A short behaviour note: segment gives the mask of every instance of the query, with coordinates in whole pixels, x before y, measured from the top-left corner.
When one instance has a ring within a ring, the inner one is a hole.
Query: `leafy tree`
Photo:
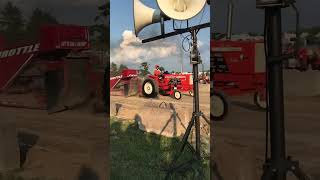
[[[161,66],[162,67],[159,67],[160,72],[161,71],[165,71],[165,68]]]
[[[97,23],[89,28],[90,30],[91,42],[92,46],[96,49],[104,50],[108,50],[109,48],[109,44],[105,42],[109,42],[110,38],[109,19],[110,21],[110,2],[111,1],[107,0],[108,1],[104,4],[98,7],[98,13],[94,20]]]
[[[213,35],[212,35],[214,40],[219,40],[227,36],[225,35],[227,34],[221,33],[213,33]]]
[[[128,69],[128,67],[122,64],[119,65],[119,67],[116,63],[112,62],[111,64],[110,71],[110,75],[112,76],[116,76],[121,75],[123,70],[126,69]]]
[[[47,12],[44,11],[38,8],[37,8],[33,10],[32,15],[26,26],[26,30],[28,35],[27,37],[31,39],[35,39],[40,36],[39,35],[40,31],[40,27],[45,24],[59,24],[57,19]]]
[[[118,74],[121,74],[123,70],[128,69],[128,67],[122,64],[121,63],[118,70]]]
[[[140,69],[141,75],[144,76],[151,73],[149,71],[149,66],[147,62],[143,62],[142,64],[141,62]]]
[[[306,32],[311,35],[315,35],[320,32],[320,26],[314,26],[316,27],[307,28],[303,28],[302,27],[301,32]]]
[[[258,36],[259,34],[255,32],[249,32],[248,35],[251,36]]]
[[[113,61],[111,64],[110,71],[110,75],[112,76],[116,76],[118,72],[118,70],[117,63],[116,65]]]
[[[1,16],[3,20],[0,24],[1,30],[0,28],[1,33],[3,33],[6,38],[6,42],[10,44],[18,43],[16,42],[21,39],[22,39],[24,31],[24,23],[22,15],[22,11],[16,6],[11,2],[7,2],[4,6],[3,10],[0,12],[0,16]]]
[[[110,1],[108,0],[106,0],[106,3],[98,7],[99,12],[97,16],[95,17],[95,21],[100,21],[98,20],[106,21],[108,17],[110,14]]]

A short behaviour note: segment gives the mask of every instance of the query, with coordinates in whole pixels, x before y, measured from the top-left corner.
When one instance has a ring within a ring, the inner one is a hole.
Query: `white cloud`
[[[137,38],[132,31],[125,30],[122,35],[122,40],[118,48],[111,49],[111,62],[114,62],[118,64],[124,64],[128,63],[133,64],[139,64],[142,62],[148,62],[155,59],[161,59],[172,56],[176,55],[180,52],[177,51],[177,44],[173,42],[169,39],[165,39],[147,43],[145,44],[142,43],[141,39]]]

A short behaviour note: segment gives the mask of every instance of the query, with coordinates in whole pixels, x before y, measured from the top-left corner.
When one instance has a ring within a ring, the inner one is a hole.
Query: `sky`
[[[4,3],[8,2],[8,1],[12,2],[22,10],[26,20],[26,18],[30,17],[32,10],[36,8],[39,8],[46,11],[50,13],[57,18],[60,23],[68,24],[83,25],[90,25],[94,24],[94,19],[97,14],[98,10],[98,6],[104,4],[105,0],[0,0],[0,9],[2,9]]]
[[[105,2],[105,0],[10,0],[23,10],[25,16],[29,17],[32,11],[36,7],[47,11],[57,18],[59,22],[66,24],[86,25],[90,25],[94,24],[94,19],[97,13],[97,7]],[[111,41],[112,49],[116,49],[123,40],[123,35],[127,34],[127,40],[135,37],[129,32],[133,30],[132,4],[133,0],[111,0]],[[142,46],[151,52],[158,52],[155,47],[159,46],[162,53],[161,58],[154,58],[150,61],[151,65],[160,64],[172,70],[181,70],[181,59],[183,59],[185,69],[190,70],[189,59],[187,53],[181,53],[181,38],[177,36],[163,41],[156,42]],[[262,33],[263,23],[263,10],[256,10],[254,0],[235,0],[235,8],[233,28],[233,32],[237,33],[246,32],[255,32]],[[300,11],[301,17],[301,26],[305,27],[320,26],[320,21],[316,20],[320,18],[320,0],[297,0],[297,6]],[[215,32],[225,32],[226,26],[227,0],[214,0],[213,14],[214,18],[213,27]],[[200,48],[205,67],[209,67],[209,28],[200,31],[199,36],[201,46]],[[295,28],[295,19],[293,10],[289,8],[283,11],[283,27],[284,31]],[[149,26],[142,32],[142,36],[149,35],[159,30],[159,24]],[[154,0],[141,0],[149,7],[158,8]],[[202,22],[208,21],[209,17],[209,9],[207,6]],[[165,51],[173,52],[171,56],[166,57]],[[0,0],[0,10],[2,7],[6,0]],[[148,54],[151,59],[154,55],[143,52]],[[124,61],[129,61],[129,58]]]
[[[191,71],[192,67],[189,62],[189,53],[182,50],[182,39],[179,35],[161,40],[143,44],[140,41],[145,38],[159,35],[160,29],[160,25],[159,23],[148,26],[140,33],[138,39],[134,33],[133,10],[133,0],[111,0],[110,24],[111,30],[111,61],[119,64],[121,63],[126,65],[131,68],[139,68],[140,63],[146,61],[150,64],[150,70],[152,71],[155,64],[165,67],[164,68],[169,71],[181,71],[181,62],[183,62],[183,71]],[[199,44],[199,48],[204,65],[205,70],[209,70],[210,60],[209,46],[210,38],[210,28],[201,29],[198,35]],[[201,19],[201,23],[209,22],[210,14],[209,6],[207,4],[202,14],[202,12],[190,21],[190,24],[194,25],[198,25]],[[142,0],[143,4],[151,8],[159,9],[155,0]],[[172,30],[172,21],[166,23],[166,31],[168,32]],[[180,26],[180,22],[176,22],[177,26]],[[188,43],[184,43],[186,49]],[[186,36],[189,34],[187,33],[182,36]],[[183,21],[182,26],[186,24]]]
[[[237,33],[248,32],[252,32],[263,33],[264,15],[264,11],[256,8],[255,6],[256,4],[254,0],[234,0],[235,5],[234,9],[233,32]],[[319,9],[320,5],[320,0],[296,0],[296,5],[300,13],[300,26],[305,27],[320,26],[320,21],[318,20],[320,17],[320,13]],[[214,20],[214,27],[216,32],[226,32],[227,8],[228,0],[214,0],[214,8],[213,12]],[[295,14],[292,8],[285,8],[282,13],[283,31],[293,30],[295,27]]]

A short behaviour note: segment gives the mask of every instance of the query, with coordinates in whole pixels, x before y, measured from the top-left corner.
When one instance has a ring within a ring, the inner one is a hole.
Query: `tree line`
[[[113,62],[111,62],[110,67],[110,77],[113,77],[121,75],[123,70],[128,69],[128,67],[126,65],[122,64],[119,65]],[[145,76],[149,74],[151,74],[150,69],[150,64],[149,64],[146,62],[142,62],[139,67],[139,69],[138,69],[141,76]],[[169,73],[170,72],[166,72],[164,67],[160,66],[159,68],[162,72]],[[172,71],[170,73],[174,73],[176,72]]]
[[[25,18],[21,9],[12,2],[7,2],[0,10],[0,35],[5,39],[6,45],[12,45],[17,44],[23,42],[33,42],[39,40],[40,27],[45,24],[60,24],[60,23],[55,16],[39,8],[34,8],[29,18]],[[109,17],[109,12],[107,4],[110,2],[108,0],[107,3],[97,7],[97,16],[93,19],[95,24],[89,27],[91,38],[90,37],[91,43],[93,48],[101,50],[105,50],[109,48],[107,43],[109,39],[109,30],[107,20]]]

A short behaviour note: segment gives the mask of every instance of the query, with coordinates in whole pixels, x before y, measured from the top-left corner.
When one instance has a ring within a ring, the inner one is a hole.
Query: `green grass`
[[[18,176],[13,173],[9,174],[3,175],[5,174],[0,174],[0,180],[48,180],[50,179],[45,178],[33,178],[29,179],[31,178],[28,179]],[[54,180],[55,179],[51,179],[50,180]]]
[[[110,136],[111,142],[111,180],[154,180],[164,179],[166,172],[165,170],[170,164],[174,155],[178,151],[180,139],[176,138],[169,138],[150,133],[146,133],[140,130],[137,124],[120,121],[114,118],[111,118],[111,132]],[[194,176],[196,175],[195,170],[202,168],[206,177],[204,179],[209,179],[209,166],[207,160],[199,164],[195,164],[189,169],[185,170],[181,173],[176,173],[170,178],[175,180],[184,179],[201,179]],[[179,159],[178,164],[192,159],[192,153],[187,147]],[[182,176],[186,174],[186,177]]]

